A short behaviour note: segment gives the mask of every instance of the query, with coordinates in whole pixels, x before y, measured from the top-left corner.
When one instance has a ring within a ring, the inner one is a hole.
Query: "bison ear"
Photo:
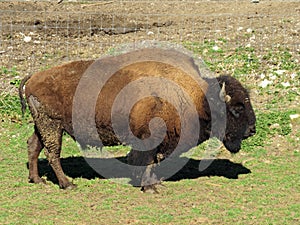
[[[226,103],[230,102],[231,98],[230,96],[226,94],[225,87],[225,82],[223,82],[223,84],[219,94],[219,98],[224,102]]]
[[[245,106],[241,103],[238,104],[233,106],[230,106],[229,110],[233,115],[235,118],[239,118],[242,113],[244,112],[245,108]]]

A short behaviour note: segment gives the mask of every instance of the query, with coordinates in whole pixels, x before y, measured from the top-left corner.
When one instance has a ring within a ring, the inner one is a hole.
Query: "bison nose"
[[[255,125],[249,125],[249,126],[244,135],[244,139],[252,136],[256,133],[256,129]]]

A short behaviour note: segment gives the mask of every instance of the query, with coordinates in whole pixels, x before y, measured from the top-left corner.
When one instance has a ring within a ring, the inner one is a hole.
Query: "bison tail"
[[[24,87],[26,83],[30,78],[33,75],[27,75],[27,76],[23,78],[20,84],[19,89],[19,95],[21,106],[22,115],[24,116],[26,108],[26,101],[24,97]]]

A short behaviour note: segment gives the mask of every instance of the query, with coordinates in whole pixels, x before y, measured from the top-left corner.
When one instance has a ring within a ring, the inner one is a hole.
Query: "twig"
[[[103,2],[91,4],[86,4],[82,6],[82,8],[91,7],[91,6],[104,5],[110,4],[114,2],[115,1],[105,1]]]

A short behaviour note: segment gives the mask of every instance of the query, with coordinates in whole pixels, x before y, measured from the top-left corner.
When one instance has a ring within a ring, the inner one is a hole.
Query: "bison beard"
[[[206,140],[212,135],[218,137],[231,152],[235,153],[239,151],[242,139],[249,137],[255,133],[255,116],[247,92],[238,81],[229,76],[218,77],[216,82],[222,89],[222,95],[215,92],[213,79],[201,79],[201,89],[191,77],[181,70],[170,65],[157,62],[141,62],[130,65],[114,74],[102,90],[97,101],[97,108],[95,120],[99,137],[104,145],[114,145],[122,143],[114,133],[111,121],[111,108],[115,97],[125,84],[144,76],[151,76],[162,77],[172,80],[185,89],[194,101],[198,114],[200,127],[198,144]],[[26,105],[23,96],[23,87],[26,83],[25,95],[35,124],[34,133],[28,140],[29,182],[40,183],[45,181],[38,174],[38,157],[44,147],[46,156],[58,179],[60,188],[71,188],[76,187],[66,177],[61,167],[60,158],[62,139],[62,133],[66,132],[74,138],[74,134],[72,122],[72,106],[74,94],[77,86],[83,74],[94,61],[77,61],[41,72],[25,78],[21,83],[19,91],[23,111]],[[135,171],[136,178],[145,191],[149,187],[155,189],[153,184],[161,182],[162,176],[157,176],[159,168],[159,162],[170,156],[178,143],[181,123],[176,111],[172,105],[163,99],[155,96],[150,96],[135,104],[130,115],[130,127],[134,135],[142,140],[150,135],[149,128],[149,123],[152,118],[159,117],[165,121],[166,127],[166,134],[161,144],[156,148],[149,151],[139,151],[133,148],[128,155],[128,163],[132,165],[147,166],[146,170]],[[211,129],[211,120],[218,118],[224,118],[225,115],[227,122],[224,137]],[[219,113],[221,103],[225,101],[226,105],[226,115]],[[187,143],[184,151],[189,150],[192,146]],[[213,99],[213,104],[207,102],[208,97]],[[211,115],[217,117],[212,119]],[[110,87],[114,87],[113,92]]]

